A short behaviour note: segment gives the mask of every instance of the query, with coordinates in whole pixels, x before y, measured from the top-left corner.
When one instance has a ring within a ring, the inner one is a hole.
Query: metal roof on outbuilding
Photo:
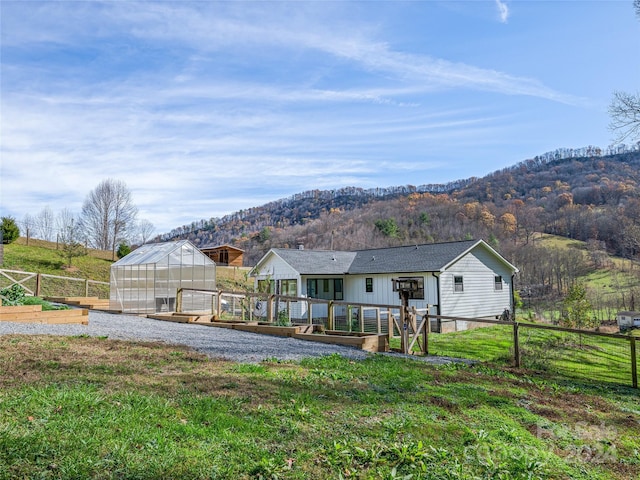
[[[162,261],[173,254],[179,253],[182,255],[191,254],[202,258],[200,263],[214,263],[207,256],[202,253],[188,240],[175,241],[162,243],[152,243],[143,245],[137,248],[127,255],[113,264],[112,267],[118,267],[126,265],[137,265],[154,264]],[[178,258],[175,263],[179,263]]]

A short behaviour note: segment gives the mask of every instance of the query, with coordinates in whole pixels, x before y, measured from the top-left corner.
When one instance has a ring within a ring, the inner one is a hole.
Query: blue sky
[[[27,2],[1,1],[1,33],[0,202],[3,215],[35,215],[47,204],[55,213],[65,207],[79,213],[86,194],[107,177],[125,181],[142,218],[150,220],[160,233],[201,218],[217,217],[306,190],[356,186],[365,188],[444,182],[485,174],[560,147],[607,146],[612,141],[607,110],[613,90],[638,91],[640,82],[640,25],[630,1],[314,2]]]

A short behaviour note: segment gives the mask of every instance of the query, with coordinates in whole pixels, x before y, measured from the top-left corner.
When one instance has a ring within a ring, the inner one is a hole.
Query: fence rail
[[[209,301],[196,301],[197,305],[211,305],[211,312],[221,320],[238,321],[256,321],[282,325],[291,324],[319,324],[330,330],[353,332],[387,334],[391,345],[401,352],[433,354],[500,363],[522,368],[586,380],[628,385],[638,389],[638,374],[635,336],[578,330],[549,325],[483,318],[463,318],[430,314],[430,308],[421,310],[407,309],[398,305],[380,305],[249,292],[179,289],[176,310],[186,312],[190,310],[187,299],[200,295],[211,297]]]
[[[0,269],[0,289],[18,285],[23,288],[28,295],[37,296],[83,296],[87,297],[92,296],[109,299],[109,283],[87,279],[13,270],[4,269]]]
[[[429,335],[427,354],[458,356],[474,359],[509,363],[518,368],[561,374],[564,377],[608,383],[629,385],[638,389],[638,365],[636,336],[574,329],[544,324],[474,318],[462,318],[432,315],[428,315],[432,326],[436,322],[460,322],[477,327],[486,324],[486,328],[466,330],[456,335],[445,334]]]

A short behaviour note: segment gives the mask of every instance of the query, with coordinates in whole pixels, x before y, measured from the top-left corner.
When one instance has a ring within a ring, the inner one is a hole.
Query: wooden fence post
[[[41,295],[41,289],[42,281],[41,283],[42,278],[40,273],[39,272],[36,276],[36,287],[35,296],[40,297]]]
[[[390,345],[392,340],[393,339],[394,329],[394,318],[391,309],[387,309],[388,330],[388,339]]]
[[[428,334],[430,330],[430,320],[428,311],[427,309],[427,313],[424,318],[425,320],[423,327],[422,350],[425,356],[428,355]]]
[[[85,279],[85,297],[89,297],[89,280],[87,279]]]
[[[636,344],[636,338],[632,336],[630,338],[631,360],[632,383],[632,387],[636,389],[638,388],[638,378],[637,367]]]
[[[273,318],[273,302],[275,298],[275,294],[271,294],[268,298],[267,303],[267,321],[273,323],[274,319]]]
[[[183,300],[182,298],[183,294],[183,290],[184,289],[180,288],[177,290],[176,299],[176,310],[177,314],[182,312],[182,306]]]
[[[407,330],[407,323],[405,307],[401,307],[400,312],[400,329],[401,345],[401,349],[402,353],[406,354],[407,352],[406,337],[405,333]]]
[[[328,304],[328,308],[327,329],[330,330],[334,330],[334,314],[335,316],[334,307],[334,303],[331,299]]]
[[[358,308],[359,324],[359,331],[362,333],[364,333],[364,309],[362,305],[361,304]]]
[[[519,332],[518,330],[519,326],[518,322],[514,322],[513,325],[513,331],[514,351],[515,367],[520,368],[520,359],[519,338]]]

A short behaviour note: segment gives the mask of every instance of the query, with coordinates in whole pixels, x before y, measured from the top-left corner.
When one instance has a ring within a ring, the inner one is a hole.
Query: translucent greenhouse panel
[[[110,274],[110,309],[115,310],[121,309],[120,294],[119,287],[122,282],[122,267],[112,268]]]

